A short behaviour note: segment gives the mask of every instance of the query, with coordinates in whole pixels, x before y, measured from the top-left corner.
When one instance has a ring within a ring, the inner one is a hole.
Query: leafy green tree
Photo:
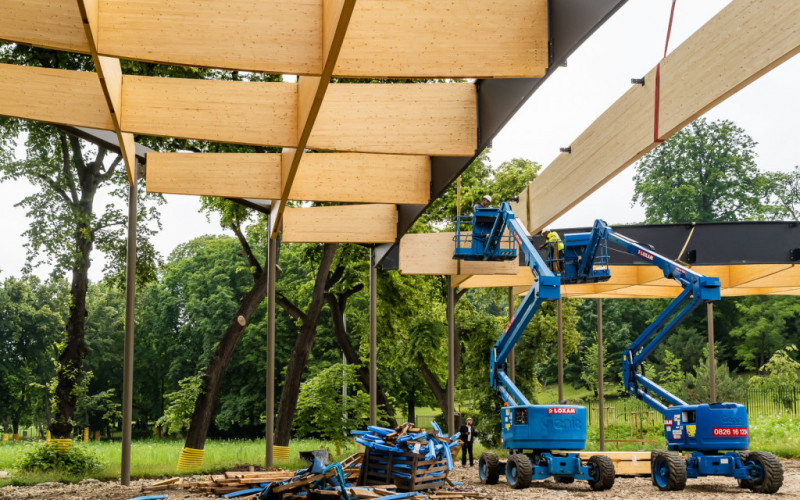
[[[202,388],[203,381],[201,375],[197,375],[183,379],[179,383],[179,389],[166,395],[169,404],[163,416],[158,420],[157,424],[165,433],[178,435],[184,432],[189,426],[195,405]]]
[[[587,387],[591,389],[596,397],[599,395],[599,369],[598,362],[599,348],[596,335],[594,341],[580,351],[581,364],[583,368],[581,375],[581,379]],[[603,352],[604,381],[605,375],[609,371],[611,364],[608,358],[608,354],[605,342],[604,341]]]
[[[770,172],[766,174],[766,180],[767,200],[765,204],[768,211],[767,216],[773,219],[787,219],[795,221],[800,220],[800,166],[795,166],[791,172]]]
[[[40,189],[38,193],[24,198],[17,203],[32,221],[26,232],[29,268],[44,263],[52,265],[54,277],[71,272],[69,313],[66,325],[66,341],[59,356],[58,378],[55,390],[54,419],[49,428],[55,437],[70,437],[77,397],[74,391],[82,370],[86,354],[85,325],[87,315],[86,298],[89,283],[88,270],[92,260],[92,251],[96,248],[108,255],[107,272],[120,272],[124,267],[127,216],[124,201],[127,197],[127,181],[121,157],[110,155],[105,148],[92,146],[49,125],[8,119],[0,122],[0,141],[6,147],[14,147],[21,136],[25,138],[25,158],[18,162],[6,155],[0,158],[0,181],[24,179]],[[92,60],[88,56],[13,45],[0,45],[0,62],[74,70],[93,70]],[[153,278],[153,265],[157,257],[148,237],[155,231],[150,223],[158,221],[158,213],[150,200],[160,201],[160,197],[145,197],[144,191],[140,190],[137,273],[142,280]],[[101,193],[107,193],[120,202],[107,204],[103,209],[95,208],[95,201]]]
[[[690,404],[708,403],[710,401],[709,384],[710,379],[708,357],[708,349],[704,348],[701,360],[694,368],[694,374],[687,372],[682,389],[679,393]],[[746,385],[736,378],[726,363],[719,363],[715,357],[715,375],[717,400],[728,402],[742,402],[746,396]]]
[[[787,389],[797,388],[800,383],[800,363],[794,358],[799,349],[794,345],[788,345],[772,355],[768,362],[761,367],[759,376],[751,377],[750,382],[751,386],[758,388],[770,390],[778,394],[784,407],[791,410],[794,404],[794,394]]]
[[[731,330],[731,336],[735,341],[735,355],[745,368],[752,370],[761,369],[770,357],[789,341],[792,335],[797,339],[796,323],[800,316],[800,304],[795,297],[776,297],[754,296],[741,299],[735,304],[739,318],[739,325]]]
[[[636,166],[634,201],[644,204],[647,223],[737,221],[755,218],[763,211],[762,198],[766,185],[764,177],[759,174],[755,160],[755,141],[741,128],[728,120],[711,121],[701,118],[680,131],[642,158]]]
[[[681,361],[672,352],[667,349],[664,356],[663,368],[657,371],[654,378],[656,382],[668,391],[676,395],[681,389],[682,384],[684,380],[684,372],[681,367]]]

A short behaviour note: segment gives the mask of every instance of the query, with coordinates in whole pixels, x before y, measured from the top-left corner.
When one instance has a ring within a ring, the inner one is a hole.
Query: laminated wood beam
[[[147,157],[147,192],[243,198],[274,199],[281,194],[281,156],[276,154],[204,153],[149,153]]]
[[[320,74],[323,65],[321,44],[322,2],[318,0],[287,1],[283,0],[262,0],[255,2],[236,0],[109,0],[99,0],[99,22],[102,32],[99,48],[101,54],[122,58],[152,62],[261,72],[295,74]]]
[[[125,163],[130,186],[135,186],[135,142],[132,134],[121,131],[120,118],[122,110],[122,71],[119,59],[98,55],[97,49],[98,29],[98,7],[97,0],[77,0],[78,5],[85,34],[107,104],[118,139],[121,155]]]
[[[245,82],[146,77],[125,75],[123,79],[122,94],[123,109],[122,118],[122,129],[127,132],[142,134],[245,144],[280,146],[294,146],[296,142],[297,91],[295,83],[275,82]]]
[[[400,240],[399,262],[399,271],[403,274],[449,275],[466,274],[499,274],[516,275],[518,271],[518,264],[516,260],[497,262],[473,261],[460,261],[452,258],[454,246],[454,233],[447,232],[431,233],[407,234]]]
[[[36,46],[50,49],[89,54],[90,49],[84,34],[84,30],[78,6],[71,0],[27,0],[23,1],[4,1],[0,3],[0,40]]]
[[[800,51],[800,2],[793,0],[734,0],[665,59],[661,65],[660,110],[659,136],[664,140],[732,94]],[[653,135],[655,72],[654,68],[645,77],[645,85],[632,87],[571,144],[572,153],[560,155],[530,186],[531,216],[528,227],[533,232],[538,231],[574,206],[636,160],[656,146]]]
[[[114,127],[102,87],[96,73],[0,64],[0,115],[58,124],[93,128],[113,131]]]
[[[303,157],[290,194],[290,200],[374,203],[423,203],[427,202],[430,173],[428,157],[404,155],[379,155],[348,153],[305,153]],[[282,160],[286,159],[285,155],[274,153],[149,153],[147,161],[147,188],[149,192],[241,198],[272,199],[280,198],[282,191]]]
[[[334,75],[340,77],[429,77],[484,77],[488,78],[515,77],[538,78],[544,76],[548,63],[548,27],[547,0],[441,0],[434,2],[426,0],[409,0],[402,2],[387,0],[358,0]]]
[[[396,238],[397,218],[397,206],[388,204],[368,204],[366,205],[352,205],[298,208],[287,208],[284,213],[283,230],[283,241],[298,243],[360,243],[365,244],[390,242]]]
[[[443,83],[439,84],[345,84],[331,85],[320,110],[318,119],[307,145],[311,149],[363,152],[431,155],[473,156],[477,147],[477,97],[475,85],[471,83]]]
[[[355,4],[355,0],[323,0],[322,21],[322,45],[320,53],[322,57],[322,68],[321,75],[300,77],[297,83],[298,102],[297,109],[297,138],[295,147],[286,151],[283,163],[282,179],[283,181],[281,198],[274,201],[270,221],[271,237],[276,237],[298,168],[319,113],[324,98],[328,89],[330,81]]]

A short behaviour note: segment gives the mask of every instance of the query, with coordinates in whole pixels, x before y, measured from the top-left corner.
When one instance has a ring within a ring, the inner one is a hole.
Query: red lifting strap
[[[659,138],[659,113],[660,91],[660,66],[661,62],[659,62],[656,69],[655,95],[654,114],[654,143],[660,143],[664,141]],[[676,2],[678,0],[673,0],[672,3],[665,45],[664,53],[662,60],[666,57],[667,54],[669,41],[671,33]]]

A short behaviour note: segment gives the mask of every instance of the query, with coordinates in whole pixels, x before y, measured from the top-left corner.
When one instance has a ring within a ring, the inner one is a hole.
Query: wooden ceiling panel
[[[148,153],[147,158],[147,190],[150,192],[244,198],[271,199],[279,196],[281,191],[281,159],[279,154],[209,153]]]
[[[428,0],[358,0],[334,74],[341,77],[519,77],[543,77],[548,65],[548,27],[547,0],[440,0],[432,2]]]
[[[472,156],[477,148],[477,99],[475,85],[470,83],[444,83],[440,84],[334,84],[329,86],[307,146],[312,149],[360,152],[429,155]]]
[[[366,204],[364,205],[350,205],[300,208],[286,208],[283,217],[283,241],[294,243],[382,243],[394,241],[396,237],[397,225],[397,206],[389,204]]]
[[[123,104],[122,129],[127,132],[149,135],[196,139],[233,143],[278,146],[290,146],[295,144],[297,139],[296,123],[297,101],[296,84],[281,82],[244,82],[145,77],[125,75],[123,79]]]
[[[103,90],[96,73],[0,64],[0,115],[74,126],[80,126],[113,131],[114,127]]]
[[[252,1],[230,0],[100,0],[99,11],[100,35],[98,49],[101,54],[128,59],[171,64],[292,74],[320,74],[322,67],[322,0],[266,0]]]
[[[84,33],[83,25],[77,2],[73,0],[31,0],[17,1],[8,0],[0,2],[0,40],[4,40],[46,48],[88,54],[90,49]]]

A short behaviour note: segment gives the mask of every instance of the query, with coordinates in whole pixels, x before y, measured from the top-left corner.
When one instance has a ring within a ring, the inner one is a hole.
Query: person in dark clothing
[[[467,418],[466,424],[461,426],[459,430],[460,434],[460,440],[464,443],[462,447],[462,466],[466,467],[467,455],[469,453],[469,458],[470,466],[473,466],[473,444],[475,436],[475,431],[472,418]]]

